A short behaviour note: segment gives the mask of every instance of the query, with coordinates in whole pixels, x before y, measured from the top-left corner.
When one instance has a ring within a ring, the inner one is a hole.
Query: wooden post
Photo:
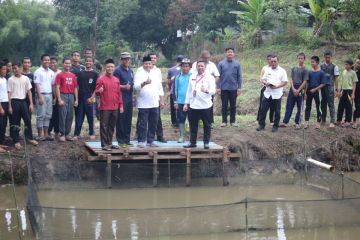
[[[187,149],[186,152],[186,186],[191,186],[191,153],[190,149]]]
[[[106,172],[107,176],[107,187],[110,188],[112,187],[112,180],[111,182],[112,174],[112,166],[111,162],[112,162],[111,158],[111,154],[107,154],[106,156],[107,164]]]
[[[158,184],[158,154],[157,152],[153,152],[153,185],[155,188]]]
[[[222,161],[223,169],[223,185],[225,186],[229,185],[228,176],[228,171],[229,159],[228,154],[229,152],[227,147],[224,147],[223,152],[223,157]]]

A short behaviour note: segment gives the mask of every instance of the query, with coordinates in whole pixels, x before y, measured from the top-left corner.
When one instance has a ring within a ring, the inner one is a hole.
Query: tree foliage
[[[0,53],[1,57],[7,57],[14,60],[19,60],[26,55],[38,61],[42,53],[46,52],[50,54],[55,54],[57,50],[57,46],[61,41],[64,35],[64,28],[60,22],[56,20],[55,13],[55,9],[50,5],[49,5],[35,1],[18,1],[9,0],[0,2]]]

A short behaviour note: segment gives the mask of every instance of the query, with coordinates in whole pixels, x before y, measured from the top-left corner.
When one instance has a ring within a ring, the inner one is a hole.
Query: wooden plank
[[[228,148],[224,148],[223,153],[222,163],[223,167],[223,185],[225,186],[229,185],[228,177],[228,173],[229,157],[228,159],[229,153]]]
[[[153,185],[155,188],[158,184],[158,160],[157,156],[158,158],[158,154],[157,152],[154,152],[152,153],[153,157]]]
[[[112,173],[112,166],[111,161],[112,163],[111,154],[107,154],[106,156],[107,164],[106,173],[107,171],[107,187],[110,188],[112,187],[112,181],[111,183]]]
[[[189,149],[187,149],[186,156],[186,186],[191,186],[191,150]]]

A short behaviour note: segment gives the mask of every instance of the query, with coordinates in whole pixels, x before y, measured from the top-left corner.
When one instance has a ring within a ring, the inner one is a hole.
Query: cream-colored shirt
[[[26,99],[27,95],[27,92],[32,88],[30,80],[27,76],[23,75],[22,75],[19,77],[13,76],[9,78],[8,83],[8,92],[11,93],[11,99],[19,99],[23,100]]]

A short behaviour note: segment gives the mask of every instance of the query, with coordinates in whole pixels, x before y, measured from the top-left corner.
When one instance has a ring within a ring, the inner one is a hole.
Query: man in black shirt
[[[78,74],[82,71],[86,69],[85,68],[84,66],[80,64],[80,52],[78,51],[74,51],[73,53],[72,51],[71,59],[72,65],[70,71],[70,72],[74,73],[78,78]]]
[[[24,57],[22,60],[22,74],[26,76],[30,79],[32,88],[31,90],[32,94],[32,99],[34,104],[35,103],[35,99],[36,93],[35,91],[36,89],[34,81],[34,75],[31,71],[30,69],[32,65],[31,60],[29,57]],[[29,100],[27,100],[29,106]]]
[[[92,57],[85,57],[85,70],[78,72],[77,76],[78,78],[78,88],[79,104],[75,111],[75,125],[74,140],[78,139],[80,135],[85,116],[86,115],[89,126],[89,135],[91,140],[95,140],[94,123],[94,117],[93,108],[95,96],[95,92],[96,82],[98,78],[99,74],[93,69],[94,61]]]

